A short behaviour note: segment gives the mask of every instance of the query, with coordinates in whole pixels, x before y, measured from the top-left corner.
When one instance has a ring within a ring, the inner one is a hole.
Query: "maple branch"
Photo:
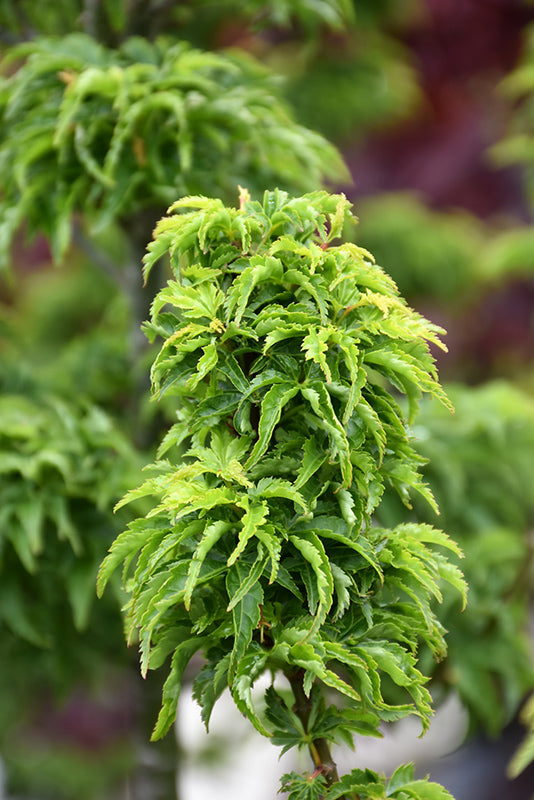
[[[318,738],[309,743],[309,749],[316,771],[320,771],[324,776],[328,786],[338,781],[339,777],[336,764],[331,755],[329,742],[324,738]],[[303,683],[304,677],[304,669],[299,669],[298,671],[285,673],[291,687],[295,700],[293,710],[302,722],[304,730],[308,731],[309,720],[312,708],[312,699],[305,694]],[[343,797],[338,800],[349,800]]]

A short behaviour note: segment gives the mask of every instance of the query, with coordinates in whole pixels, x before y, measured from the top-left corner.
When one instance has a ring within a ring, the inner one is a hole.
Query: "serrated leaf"
[[[217,521],[205,527],[202,537],[192,557],[189,568],[186,583],[184,589],[184,604],[187,610],[190,608],[191,598],[203,563],[208,553],[225,533],[231,529],[232,523],[221,521]]]
[[[339,459],[345,486],[350,486],[352,479],[352,468],[349,447],[346,432],[336,415],[328,392],[322,383],[315,382],[301,388],[302,396],[307,400],[320,421],[321,426],[327,431],[332,443],[332,455]]]
[[[413,800],[454,800],[451,794],[441,785],[424,780],[413,780],[413,765],[409,765],[397,769],[391,779],[387,784],[385,797],[398,798]]]
[[[236,279],[228,295],[227,316],[226,321],[230,322],[233,314],[233,321],[239,326],[252,291],[258,284],[264,281],[278,281],[282,279],[283,270],[281,262],[277,259],[269,256],[262,257],[256,257],[250,260],[250,265]]]
[[[284,408],[289,401],[299,392],[299,387],[287,382],[283,382],[275,385],[268,391],[263,399],[261,406],[260,418],[258,428],[258,438],[250,455],[245,465],[246,469],[250,469],[266,451],[272,436],[274,429],[279,422]]]
[[[275,478],[267,477],[259,480],[256,486],[251,493],[259,498],[273,499],[277,498],[291,500],[295,506],[299,506],[302,510],[307,511],[307,505],[302,495],[297,490],[293,484],[280,478]]]
[[[368,769],[364,770],[356,769],[333,784],[329,789],[324,800],[337,800],[346,796],[350,796],[355,794],[366,800],[384,800],[386,791],[384,779],[374,772]]]
[[[129,529],[117,537],[111,546],[108,554],[102,563],[100,567],[97,579],[97,593],[100,598],[112,574],[119,565],[124,561],[130,561],[141,547],[146,543],[148,537],[152,531],[144,525],[142,520],[142,523],[133,523]]]
[[[227,562],[229,567],[235,563],[240,555],[244,550],[250,539],[256,535],[257,531],[263,524],[269,514],[269,510],[266,503],[254,504],[249,506],[247,497],[247,502],[245,508],[245,513],[241,521],[242,526],[239,532],[239,541],[229,557]]]
[[[319,601],[313,628],[315,630],[322,624],[332,604],[334,583],[329,561],[321,541],[313,532],[306,532],[302,531],[297,534],[290,535],[289,540],[303,556],[313,569],[315,577]]]
[[[322,677],[324,683],[331,688],[335,689],[342,694],[356,702],[361,702],[361,696],[353,687],[331,670],[327,669]]]
[[[232,384],[240,393],[245,394],[249,389],[249,382],[245,376],[236,358],[232,354],[228,354],[222,363],[219,362],[218,371],[228,378]]]
[[[180,643],[174,653],[171,662],[171,669],[163,687],[163,704],[158,716],[157,721],[151,736],[151,741],[155,741],[163,737],[175,720],[178,700],[181,692],[183,675],[188,664],[195,653],[204,645],[207,640],[201,637],[194,637]]]
[[[213,662],[209,662],[200,670],[195,679],[193,685],[193,697],[199,704],[201,708],[201,718],[206,728],[206,732],[209,732],[209,723],[214,705],[217,700],[228,685],[228,668],[230,657],[230,653],[219,658],[214,665]]]
[[[261,528],[257,529],[255,535],[265,548],[271,561],[271,571],[268,584],[272,584],[278,576],[280,568],[280,558],[282,550],[281,542],[276,534],[275,529],[272,525],[265,525]]]
[[[271,734],[263,724],[254,707],[252,700],[252,688],[254,683],[264,670],[267,662],[268,654],[261,652],[249,652],[243,656],[237,664],[235,675],[230,685],[230,689],[235,703],[243,715],[249,719],[259,733],[270,738]]]
[[[320,314],[320,319],[322,324],[326,323],[328,319],[329,305],[329,293],[326,285],[322,277],[312,275],[308,276],[299,270],[294,269],[290,269],[285,272],[284,278],[285,282],[295,286],[301,287],[294,292],[299,299],[303,300],[306,294],[313,298]],[[318,335],[322,337],[322,332]],[[312,266],[310,263],[310,270]]]
[[[266,566],[267,558],[263,553],[262,549],[259,547],[258,556],[248,572],[242,572],[242,581],[231,598],[226,611],[232,611],[255,586],[258,582]]]
[[[326,381],[330,383],[332,379],[332,374],[325,355],[328,351],[328,340],[330,332],[328,328],[318,329],[312,328],[307,336],[303,339],[301,347],[304,352],[307,360],[312,360],[319,365],[325,376]]]
[[[414,779],[414,766],[413,762],[408,764],[399,766],[394,772],[387,784],[387,789],[388,793],[394,792],[408,783],[412,782]]]
[[[293,338],[299,338],[306,334],[309,328],[309,322],[298,323],[296,322],[283,322],[279,319],[273,319],[270,331],[265,338],[263,353],[266,354],[278,343]],[[258,332],[265,332],[266,324],[257,326]]]
[[[216,319],[217,311],[223,300],[222,292],[214,285],[184,286],[175,281],[169,281],[166,289],[161,290],[153,302],[152,307],[152,313],[155,319],[163,307],[167,303],[172,306],[180,309],[193,319],[207,318],[211,320]]]
[[[303,453],[302,464],[298,472],[297,478],[294,484],[295,488],[299,489],[304,486],[309,479],[317,472],[327,459],[327,455],[320,449],[316,439],[313,436],[306,440],[303,449]]]
[[[272,738],[272,744],[282,747],[281,754],[282,755],[294,746],[299,747],[307,741],[307,735],[304,729],[302,722],[294,711],[288,708],[284,701],[271,685],[265,692],[266,706],[266,718],[273,727]]]
[[[323,800],[327,784],[326,779],[320,772],[312,775],[299,775],[293,772],[282,775],[281,781],[281,791],[287,794],[288,800]]]
[[[191,391],[195,389],[200,382],[212,371],[217,364],[218,360],[218,353],[216,344],[213,342],[203,348],[203,354],[199,360],[197,366],[196,374],[187,381],[187,386]]]
[[[191,627],[188,623],[187,625],[179,625],[168,628],[159,636],[157,644],[153,646],[150,651],[148,663],[148,669],[154,670],[162,666],[169,654],[174,652],[180,643],[191,637]]]
[[[243,657],[252,639],[253,633],[259,623],[261,614],[260,607],[263,602],[263,591],[258,579],[265,565],[265,560],[259,557],[252,568],[238,561],[228,570],[226,581],[228,594],[232,608],[234,643],[229,665],[229,684],[231,685],[235,676],[240,661]]]
[[[334,584],[334,590],[337,601],[337,606],[334,616],[334,620],[341,618],[346,610],[349,608],[351,600],[349,589],[352,585],[352,581],[348,574],[336,564],[331,561],[331,568]]]
[[[350,529],[345,521],[337,517],[328,517],[318,516],[309,521],[305,522],[299,523],[299,527],[312,530],[321,538],[331,539],[345,545],[348,548],[359,554],[367,563],[373,567],[379,577],[383,578],[383,572],[374,550],[368,540],[364,537],[353,537],[349,536]]]
[[[362,397],[355,408],[355,412],[363,421],[376,443],[380,458],[380,462],[385,452],[387,437],[384,427],[377,412],[367,400]]]

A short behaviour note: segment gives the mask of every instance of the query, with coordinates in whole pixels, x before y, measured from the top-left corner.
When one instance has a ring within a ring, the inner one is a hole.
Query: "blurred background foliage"
[[[294,192],[326,185],[347,192],[361,220],[354,236],[393,277],[410,303],[448,330],[449,354],[439,356],[440,371],[457,411],[452,417],[435,404],[425,402],[413,433],[421,456],[429,461],[424,473],[441,509],[439,520],[421,503],[408,510],[387,493],[377,515],[387,525],[414,517],[440,526],[461,544],[470,592],[468,609],[460,615],[454,598],[445,596],[441,618],[449,632],[449,657],[437,667],[427,662],[437,700],[457,691],[468,712],[471,736],[517,735],[513,721],[534,686],[530,627],[534,501],[534,236],[532,224],[534,186],[534,5],[526,0],[410,0],[401,4],[392,0],[188,0],[65,0],[60,4],[23,0],[0,0],[0,247],[6,267],[0,290],[0,638],[0,746],[10,792],[19,797],[60,798],[156,797],[173,785],[172,744],[151,745],[148,758],[139,743],[149,739],[159,688],[139,693],[136,654],[123,647],[118,593],[94,600],[94,577],[98,564],[123,522],[111,509],[154,452],[166,407],[148,402],[146,373],[151,355],[139,331],[163,274],[141,287],[140,258],[156,221],[179,194],[204,192],[237,202],[238,182],[256,193],[276,185]],[[525,799],[532,786],[531,737],[512,769],[514,781],[501,776],[470,790],[469,800]]]

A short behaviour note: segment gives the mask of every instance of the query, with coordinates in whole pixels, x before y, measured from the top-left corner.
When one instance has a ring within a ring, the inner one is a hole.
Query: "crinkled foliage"
[[[423,640],[439,658],[445,653],[443,630],[432,608],[446,580],[464,594],[462,575],[444,554],[458,549],[443,533],[423,524],[408,524],[389,530],[372,525],[372,514],[388,484],[408,503],[411,490],[434,502],[419,475],[421,460],[414,451],[396,394],[407,394],[412,418],[424,391],[445,402],[427,342],[439,343],[439,329],[406,306],[392,281],[363,249],[351,244],[332,244],[352,218],[345,196],[316,192],[292,200],[282,191],[267,192],[261,205],[242,190],[240,208],[227,208],[218,200],[190,196],[177,202],[159,224],[145,259],[146,274],[156,261],[169,253],[174,277],[154,300],[147,335],[165,339],[151,371],[155,396],[175,396],[177,420],[164,439],[146,481],[123,499],[151,498],[152,509],[117,538],[100,570],[99,591],[121,563],[128,593],[127,624],[129,640],[140,639],[142,671],[159,668],[170,655],[170,671],[154,736],[162,736],[174,720],[183,672],[195,652],[206,659],[193,687],[207,725],[217,697],[228,685],[237,705],[259,731],[284,748],[307,746],[315,739],[350,742],[353,734],[379,735],[379,722],[417,713],[427,727],[431,700],[417,664],[417,645]],[[254,700],[252,686],[268,669],[300,680],[311,707],[305,725],[281,690],[269,687],[263,704]],[[383,687],[397,686],[395,703]]]
[[[40,647],[55,647],[67,637],[67,632],[82,631],[89,625],[95,599],[94,584],[99,564],[118,526],[117,521],[110,519],[109,505],[123,493],[128,479],[135,475],[135,458],[130,446],[104,413],[94,406],[77,407],[51,395],[30,397],[19,394],[4,394],[0,399],[0,576],[0,622],[13,635]]]
[[[371,770],[356,769],[328,788],[323,775],[303,776],[292,773],[282,776],[282,787],[288,794],[288,800],[340,800],[338,798],[357,797],[361,800],[385,800],[389,798],[396,800],[453,800],[452,796],[440,785],[423,780],[415,780],[413,763],[398,768],[388,780]]]
[[[416,427],[418,453],[428,462],[421,470],[437,500],[440,510],[440,522],[465,552],[464,572],[469,576],[469,604],[464,614],[458,615],[458,599],[455,593],[446,591],[440,618],[449,632],[447,670],[439,670],[439,680],[454,686],[470,714],[473,726],[481,726],[494,736],[513,718],[533,682],[529,617],[530,595],[530,554],[529,533],[534,517],[534,499],[531,488],[534,480],[534,403],[527,393],[498,380],[469,390],[459,385],[447,386],[456,414],[451,415],[435,404],[423,401]],[[381,524],[389,526],[406,519],[406,512],[390,491],[381,504],[378,515]],[[428,505],[415,500],[412,519],[432,524],[438,519]]]
[[[269,71],[244,54],[204,52],[175,41],[161,39],[153,44],[136,37],[127,40],[118,50],[109,49],[80,32],[60,38],[41,38],[12,48],[4,60],[4,75],[0,80],[0,168],[3,178],[0,202],[0,258],[5,262],[12,237],[23,220],[29,232],[42,231],[49,237],[56,259],[63,255],[71,237],[71,215],[81,211],[96,230],[145,209],[160,215],[176,195],[200,192],[228,195],[238,182],[248,182],[253,188],[275,183],[286,188],[304,190],[320,185],[326,175],[331,180],[345,175],[338,153],[320,136],[296,124],[284,103]]]

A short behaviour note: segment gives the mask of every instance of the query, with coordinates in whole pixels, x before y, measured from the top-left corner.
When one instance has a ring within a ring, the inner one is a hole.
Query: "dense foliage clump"
[[[332,180],[346,175],[336,150],[319,135],[297,124],[282,99],[272,75],[251,57],[237,52],[211,53],[191,48],[187,43],[160,38],[153,44],[140,37],[129,38],[117,49],[109,48],[80,32],[61,38],[42,38],[13,47],[4,62],[4,76],[0,81],[0,169],[4,177],[0,202],[0,257],[5,263],[11,241],[23,220],[28,232],[42,231],[49,237],[56,258],[62,257],[72,237],[72,213],[81,212],[94,233],[118,221],[130,231],[137,214],[157,219],[177,195],[200,192],[228,196],[239,181],[261,190],[272,183],[294,190],[314,189],[327,173]],[[13,65],[22,60],[23,64],[13,71]]]
[[[423,640],[439,658],[445,654],[444,632],[431,607],[446,580],[464,592],[461,572],[447,561],[443,548],[459,552],[448,536],[425,524],[405,524],[389,530],[372,525],[372,516],[386,485],[393,487],[407,504],[412,489],[434,502],[419,474],[420,457],[415,454],[396,392],[407,394],[411,419],[423,392],[448,402],[437,381],[428,341],[438,344],[441,330],[407,307],[393,283],[364,250],[352,244],[332,244],[352,217],[345,197],[318,192],[293,199],[281,191],[266,192],[262,205],[242,190],[239,210],[200,196],[177,201],[159,225],[145,259],[145,275],[157,260],[169,253],[174,278],[155,298],[146,334],[165,338],[151,372],[156,397],[175,396],[177,421],[164,438],[149,478],[122,502],[149,496],[153,508],[118,537],[100,571],[100,590],[119,563],[125,562],[124,585],[130,596],[127,612],[128,637],[140,640],[142,670],[159,668],[170,654],[171,668],[154,737],[162,736],[173,722],[184,669],[198,651],[206,660],[193,685],[206,725],[217,698],[228,685],[237,705],[259,731],[284,748],[308,746],[316,767],[333,787],[337,777],[327,743],[351,740],[354,733],[377,736],[381,722],[417,713],[425,729],[431,712],[430,697],[417,664],[417,647]],[[276,684],[267,689],[264,706],[253,701],[252,686],[265,671],[284,675],[292,689],[295,706]]]

